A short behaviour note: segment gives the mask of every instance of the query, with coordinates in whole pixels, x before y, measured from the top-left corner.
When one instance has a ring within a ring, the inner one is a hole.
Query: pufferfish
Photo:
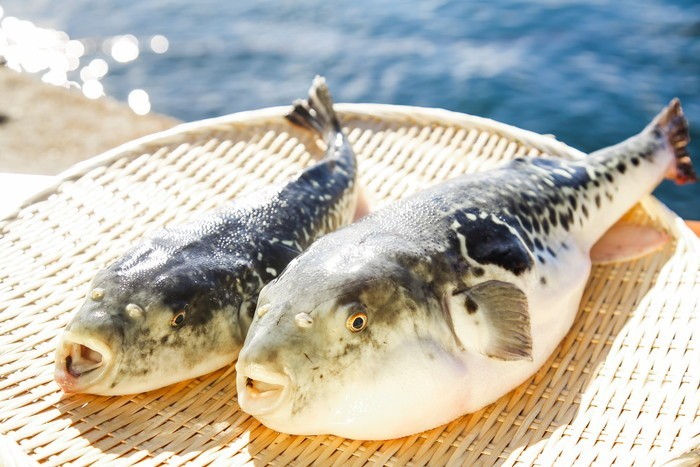
[[[259,291],[282,271],[286,265],[317,238],[353,220],[358,199],[356,158],[342,130],[327,86],[323,78],[317,77],[310,88],[308,100],[297,101],[287,119],[310,130],[325,140],[327,148],[324,158],[286,182],[236,199],[220,209],[181,225],[159,230],[141,241],[110,266],[96,275],[83,305],[62,334],[55,355],[55,380],[65,392],[109,395],[139,393],[202,375],[232,363],[236,358],[251,322]]]
[[[646,247],[633,235],[625,245],[598,241],[642,196],[649,194],[667,174],[681,185],[696,179],[686,147],[690,137],[679,101],[674,100],[639,134],[619,144],[595,152],[580,160],[570,161],[549,157],[523,157],[495,170],[458,177],[388,205],[357,222],[319,239],[260,292],[257,310],[236,365],[239,406],[271,429],[293,434],[332,434],[355,439],[388,439],[412,434],[441,425],[493,402],[533,375],[552,353],[573,324],[591,268],[592,247],[599,242],[594,254],[612,261],[616,245],[624,247],[629,258],[664,241],[652,235]]]

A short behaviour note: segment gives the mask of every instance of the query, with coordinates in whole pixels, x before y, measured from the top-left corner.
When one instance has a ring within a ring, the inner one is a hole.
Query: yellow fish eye
[[[186,311],[184,309],[179,312],[173,316],[170,322],[171,327],[178,327],[184,323],[186,315]]]
[[[358,311],[351,314],[348,318],[346,322],[346,328],[350,331],[356,333],[361,331],[366,328],[368,321],[368,317],[365,311]]]

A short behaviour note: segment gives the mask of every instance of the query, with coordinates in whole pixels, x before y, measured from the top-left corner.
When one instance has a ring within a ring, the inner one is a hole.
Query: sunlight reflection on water
[[[338,102],[373,102],[441,108],[487,117],[540,133],[550,134],[586,153],[616,143],[638,132],[672,97],[680,97],[691,125],[690,153],[697,159],[700,149],[700,22],[700,4],[695,0],[620,0],[613,2],[582,0],[500,0],[496,2],[467,2],[460,0],[354,0],[350,2],[258,0],[254,2],[163,0],[109,0],[98,2],[90,0],[0,0],[8,17],[0,17],[0,53],[14,69],[31,70],[48,83],[71,87],[93,96],[107,95],[129,103],[135,111],[157,111],[188,122],[239,111],[285,104],[296,98],[315,74],[325,74]],[[655,192],[679,214],[700,219],[700,184],[679,189],[666,182]],[[17,18],[29,18],[42,28]]]
[[[101,80],[106,77],[110,69],[109,61],[125,64],[136,60],[142,52],[161,54],[166,53],[169,47],[169,40],[163,35],[156,35],[140,40],[135,36],[130,34],[104,38],[98,41],[92,40],[71,39],[66,32],[36,26],[33,22],[6,15],[0,6],[0,58],[4,59],[6,67],[16,71],[40,74],[43,82],[57,86],[80,89],[86,98],[96,99],[105,95],[104,87]],[[135,89],[129,93],[127,104],[138,115],[148,114],[151,109],[149,94],[144,89]],[[149,44],[142,51],[141,44]]]

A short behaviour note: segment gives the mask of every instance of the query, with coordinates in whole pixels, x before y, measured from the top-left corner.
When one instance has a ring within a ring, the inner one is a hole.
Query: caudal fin
[[[684,115],[679,98],[674,98],[671,102],[654,120],[650,125],[651,129],[660,131],[664,136],[673,150],[675,157],[675,163],[670,169],[667,177],[673,179],[678,184],[692,183],[697,181],[697,177],[689,154],[687,150],[687,146],[690,140],[688,123]]]
[[[339,121],[333,108],[333,101],[324,78],[320,76],[316,76],[313,81],[308,93],[308,99],[299,99],[293,103],[293,110],[285,117],[291,122],[297,125],[304,127],[324,136],[330,131],[339,132],[341,127]]]

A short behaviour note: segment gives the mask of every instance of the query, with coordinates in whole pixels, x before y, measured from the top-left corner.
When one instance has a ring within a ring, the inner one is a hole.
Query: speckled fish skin
[[[234,361],[250,324],[260,289],[279,274],[287,264],[318,237],[352,221],[356,202],[356,159],[333,110],[331,97],[323,79],[318,76],[310,89],[308,101],[298,101],[288,117],[292,122],[309,128],[325,139],[327,147],[325,158],[284,184],[239,198],[223,209],[204,216],[188,224],[159,231],[144,240],[96,276],[83,306],[66,328],[56,352],[55,380],[67,392],[84,392],[107,395],[143,392],[207,373]]]
[[[357,439],[386,439],[412,434],[443,424],[495,401],[536,372],[556,348],[574,320],[591,267],[589,251],[598,238],[642,196],[651,192],[670,168],[679,183],[694,181],[692,166],[685,149],[688,140],[687,125],[676,100],[645,131],[623,143],[589,155],[584,161],[567,161],[548,157],[518,159],[500,169],[457,178],[396,202],[343,229],[323,237],[290,264],[283,274],[261,291],[257,312],[236,366],[240,407],[274,430],[296,434],[332,434]]]

